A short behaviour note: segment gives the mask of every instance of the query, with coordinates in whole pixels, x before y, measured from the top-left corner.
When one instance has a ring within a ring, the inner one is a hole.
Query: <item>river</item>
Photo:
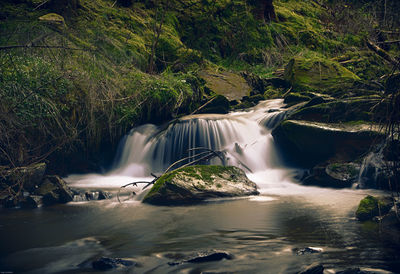
[[[33,273],[93,273],[91,262],[99,257],[122,258],[134,261],[135,266],[119,268],[110,272],[125,273],[295,273],[303,267],[315,262],[323,263],[326,274],[353,267],[380,273],[400,273],[400,250],[399,239],[371,224],[362,224],[355,219],[354,213],[360,200],[367,194],[383,194],[378,190],[332,189],[301,186],[295,179],[298,170],[287,167],[280,160],[279,154],[275,149],[269,127],[284,116],[281,100],[266,101],[250,111],[232,113],[224,116],[202,115],[186,117],[171,125],[162,129],[149,125],[135,129],[123,139],[112,169],[106,174],[72,175],[66,178],[71,187],[87,191],[105,190],[114,194],[112,199],[97,201],[77,201],[66,204],[32,210],[0,210],[0,272],[5,271]],[[139,188],[124,189],[121,203],[116,200],[116,193],[120,185],[137,180],[151,180],[150,172],[160,172],[182,155],[187,148],[205,146],[226,151],[227,163],[245,168],[249,178],[257,183],[261,195],[243,198],[210,200],[198,205],[169,207],[147,205],[140,202],[145,192],[140,192]],[[232,259],[201,263],[184,262],[200,252],[225,251],[232,255]],[[139,194],[128,200],[128,193],[131,189]],[[300,251],[308,247],[317,252],[312,253]]]

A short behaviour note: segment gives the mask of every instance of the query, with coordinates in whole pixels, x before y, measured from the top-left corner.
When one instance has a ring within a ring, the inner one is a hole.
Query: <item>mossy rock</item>
[[[285,69],[284,78],[291,83],[296,91],[303,91],[307,90],[312,91],[317,91],[332,94],[339,92],[344,92],[353,85],[354,82],[360,80],[360,78],[350,71],[342,66],[337,62],[326,59],[316,57],[311,59],[296,57],[289,62]]]
[[[393,202],[391,198],[389,197],[382,198],[382,197],[378,198],[373,196],[368,195],[363,199],[361,200],[356,212],[356,218],[361,221],[365,221],[370,220],[377,216],[382,216],[388,213],[392,207],[393,206]]]
[[[284,103],[291,105],[298,103],[307,101],[311,100],[311,98],[308,94],[292,92],[288,94],[284,97]]]
[[[293,164],[305,167],[311,167],[330,159],[339,162],[353,161],[368,151],[371,145],[378,140],[384,138],[384,134],[377,127],[373,127],[369,124],[365,122],[357,124],[344,124],[322,123],[300,120],[286,120],[276,127],[272,133],[276,142],[281,149],[284,157]]]
[[[197,165],[195,166],[183,167],[165,174],[157,180],[150,191],[143,200],[143,202],[158,205],[166,205],[189,204],[199,202],[209,198],[228,197],[255,195],[259,194],[255,183],[249,180],[243,171],[237,167],[227,166],[229,167],[219,166]]]
[[[305,120],[318,122],[337,123],[343,122],[372,121],[379,122],[384,116],[388,105],[384,102],[380,103],[379,99],[365,97],[348,99],[326,99],[319,97],[317,97],[296,112],[291,115],[290,119],[299,120]],[[370,111],[374,107],[374,112]]]
[[[236,73],[224,71],[222,72],[217,71],[213,71],[210,69],[206,69],[208,70],[203,70],[199,72],[199,76],[205,80],[207,87],[215,93],[221,95],[225,96],[229,100],[236,100],[234,99],[241,100],[245,96],[249,95],[251,89],[245,79],[240,75]]]

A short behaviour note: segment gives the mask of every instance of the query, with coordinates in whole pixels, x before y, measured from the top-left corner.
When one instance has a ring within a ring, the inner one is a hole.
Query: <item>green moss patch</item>
[[[289,81],[296,90],[300,91],[304,91],[308,90],[329,93],[334,93],[346,91],[346,89],[352,86],[354,82],[360,80],[360,78],[350,71],[334,61],[317,57],[308,59],[300,57],[297,57],[292,59],[286,67],[284,76],[285,80]]]
[[[373,196],[368,195],[368,196],[361,200],[356,212],[356,216],[358,220],[363,221],[371,220],[376,216],[382,216],[388,213],[391,208],[393,205],[392,199],[388,198],[377,198]]]

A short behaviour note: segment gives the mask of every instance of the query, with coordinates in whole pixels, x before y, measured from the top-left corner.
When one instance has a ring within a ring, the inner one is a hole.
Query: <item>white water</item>
[[[284,117],[283,100],[277,99],[262,102],[255,107],[245,112],[234,112],[224,115],[206,114],[186,116],[170,124],[165,128],[160,128],[154,125],[148,124],[132,129],[130,133],[123,138],[119,145],[112,169],[104,174],[70,175],[65,180],[72,186],[86,188],[116,188],[134,181],[152,181],[151,173],[160,174],[172,163],[188,155],[186,150],[196,147],[203,147],[226,152],[226,164],[243,168],[253,180],[263,182],[267,178],[270,183],[281,183],[289,179],[289,170],[283,168],[275,149],[273,138],[271,134],[271,128]],[[221,160],[217,158],[212,160],[211,164],[221,164]]]

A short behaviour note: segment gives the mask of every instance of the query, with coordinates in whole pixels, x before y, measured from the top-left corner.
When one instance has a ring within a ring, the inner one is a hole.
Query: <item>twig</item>
[[[368,40],[367,41],[367,45],[369,49],[370,49],[383,58],[387,61],[394,65],[395,66],[397,66],[399,62],[397,60],[384,50],[372,42]]]
[[[215,96],[212,98],[204,104],[191,113],[190,115],[192,115],[196,113],[202,109],[213,101],[218,97],[216,96]]]
[[[377,42],[377,44],[389,44],[400,43],[400,40],[392,40],[394,41],[389,41]]]
[[[37,6],[33,9],[35,11],[36,10],[51,0],[46,0],[44,1]]]

